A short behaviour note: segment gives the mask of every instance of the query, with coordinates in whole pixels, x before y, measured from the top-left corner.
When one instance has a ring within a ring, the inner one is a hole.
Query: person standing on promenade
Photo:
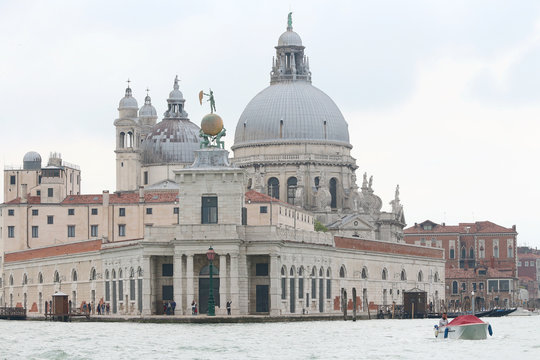
[[[231,307],[232,301],[230,300],[229,299],[226,303],[227,315],[231,315]]]

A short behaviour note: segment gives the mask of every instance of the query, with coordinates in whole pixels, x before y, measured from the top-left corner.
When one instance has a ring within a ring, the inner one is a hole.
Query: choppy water
[[[0,321],[0,359],[221,359],[428,359],[456,358],[461,359],[540,359],[540,316],[527,317],[488,318],[494,330],[494,336],[485,341],[436,340],[433,335],[433,326],[436,321],[431,319],[417,320],[395,320],[347,321],[247,324],[149,324],[127,323],[72,323]]]

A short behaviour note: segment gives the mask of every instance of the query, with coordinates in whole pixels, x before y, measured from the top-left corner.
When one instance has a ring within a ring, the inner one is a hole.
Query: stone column
[[[179,315],[183,315],[182,292],[182,254],[176,252],[174,256],[173,273],[173,286],[174,296],[173,298],[176,303],[176,307],[175,314]]]
[[[270,316],[276,316],[281,314],[281,305],[280,286],[280,282],[281,276],[279,262],[276,254],[271,254],[270,257]]]
[[[142,315],[152,315],[152,307],[151,309],[152,302],[151,281],[152,277],[151,270],[151,257],[146,254],[143,258],[143,283],[142,288],[143,286],[142,292],[143,302]]]
[[[186,314],[191,314],[191,304],[194,299],[195,301],[194,286],[194,263],[193,265],[194,259],[194,254],[187,254],[186,271],[186,305],[185,303],[186,310]]]
[[[227,256],[228,255],[224,254],[219,256],[219,274],[220,284],[219,288],[220,298],[220,303],[219,314],[226,314],[226,303],[230,298],[228,294],[227,283],[228,278],[227,273]]]
[[[232,301],[231,308],[232,314],[238,315],[240,312],[239,282],[238,263],[238,258],[239,254],[230,254],[230,270],[229,274],[230,278],[230,300]],[[249,311],[244,312],[248,313]]]

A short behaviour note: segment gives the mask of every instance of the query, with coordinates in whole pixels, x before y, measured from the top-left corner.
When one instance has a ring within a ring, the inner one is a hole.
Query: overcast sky
[[[176,74],[192,121],[198,124],[207,110],[198,104],[198,90],[211,88],[215,91],[217,109],[229,131],[225,141],[230,148],[237,120],[250,99],[268,85],[271,62],[277,40],[286,27],[287,12],[293,11],[293,28],[301,36],[309,57],[314,85],[327,93],[337,103],[348,122],[353,153],[357,161],[359,179],[364,171],[374,176],[374,189],[388,209],[398,183],[408,225],[428,219],[449,224],[487,220],[509,227],[517,225],[519,243],[539,247],[538,221],[540,198],[539,169],[540,141],[540,1],[357,1],[93,1],[0,1],[0,115],[1,165],[20,165],[27,150],[39,151],[45,163],[51,151],[61,152],[64,160],[82,166],[82,193],[100,193],[103,189],[115,190],[114,119],[118,117],[117,107],[130,77],[134,96],[142,107],[147,86],[161,119]]]

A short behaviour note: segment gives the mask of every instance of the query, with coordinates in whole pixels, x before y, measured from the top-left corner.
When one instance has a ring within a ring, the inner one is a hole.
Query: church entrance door
[[[210,283],[209,274],[210,274],[208,265],[201,269],[199,276],[199,308],[198,310],[200,314],[206,314],[208,311],[209,289]],[[220,306],[220,299],[219,286],[220,284],[219,271],[216,265],[214,263],[213,270],[213,294],[215,306],[218,307]]]

